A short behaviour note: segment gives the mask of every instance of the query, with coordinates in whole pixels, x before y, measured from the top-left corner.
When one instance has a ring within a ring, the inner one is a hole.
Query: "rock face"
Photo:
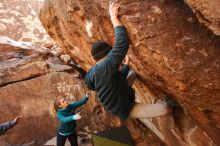
[[[1,85],[0,92],[1,96],[0,98],[1,114],[0,123],[13,118],[17,115],[23,115],[22,119],[19,122],[14,128],[5,134],[0,136],[0,145],[12,145],[28,143],[37,144],[42,144],[42,142],[52,137],[56,132],[57,121],[51,116],[51,111],[53,100],[57,97],[62,96],[63,92],[59,92],[58,88],[56,86],[67,81],[72,84],[78,84],[83,82],[78,79],[74,79],[71,74],[66,73],[64,72],[73,69],[69,66],[65,65],[47,49],[34,49],[30,47],[27,49],[23,49],[18,47],[14,47],[7,44],[1,44],[0,51],[0,87]]]
[[[72,66],[64,64],[59,57],[53,55],[51,50],[44,48],[38,48],[29,44],[16,42],[7,38],[0,37],[0,108],[1,114],[0,119],[0,123],[13,119],[17,115],[23,115],[16,126],[0,136],[0,146],[7,146],[21,145],[26,146],[43,146],[47,140],[55,136],[58,122],[54,116],[55,114],[53,108],[53,101],[57,98],[65,96],[67,98],[72,101],[76,101],[83,97],[87,90],[85,87],[84,82],[77,71]],[[102,131],[116,126],[126,125],[129,129],[133,139],[136,145],[141,146],[144,144],[160,146],[164,145],[162,141],[159,140],[157,136],[147,129],[138,121],[134,120],[122,121],[106,112],[95,99],[94,93],[91,93],[91,96],[86,106],[81,107],[76,111],[80,111],[83,118],[77,122],[77,131],[79,138],[79,142],[80,146],[91,145],[91,136],[90,134],[96,131]]]
[[[1,0],[0,5],[0,10],[1,8],[0,15],[0,36],[6,36],[11,38],[17,41],[33,42],[34,43],[43,46],[47,46],[52,44],[50,43],[53,43],[52,39],[47,35],[45,30],[42,26],[40,20],[39,22],[38,15],[39,11],[43,4],[43,0],[24,0],[20,1],[16,0],[9,0],[11,1],[5,0]]]
[[[210,0],[212,1],[206,0],[185,0],[187,4],[191,7],[193,11],[196,15],[201,23],[205,24],[205,26],[206,26],[214,32],[212,33],[214,33],[219,36],[220,34],[220,1],[218,0]]]
[[[216,145],[220,144],[220,102],[219,98],[220,92],[220,70],[219,68],[220,38],[214,35],[206,28],[200,24],[191,9],[181,1],[172,0],[166,1],[162,1],[120,0],[120,19],[127,29],[131,42],[131,46],[129,52],[132,61],[131,66],[139,75],[139,77],[135,84],[137,99],[141,102],[152,102],[157,98],[168,96],[176,100],[180,105],[174,112],[174,116],[163,117],[155,119],[142,121],[168,145],[195,145],[199,146],[204,145]],[[113,45],[114,39],[114,34],[108,12],[108,0],[101,1],[95,0],[67,0],[64,4],[62,0],[46,0],[40,14],[40,19],[49,34],[63,49],[67,53],[83,68],[87,70],[95,63],[90,54],[90,47],[92,43],[99,40],[106,41]]]

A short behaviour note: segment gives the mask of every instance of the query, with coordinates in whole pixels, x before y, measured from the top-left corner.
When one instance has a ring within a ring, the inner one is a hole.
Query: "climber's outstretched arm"
[[[15,119],[11,121],[10,121],[0,124],[0,134],[2,134],[11,128],[15,125],[16,125],[18,121],[21,116],[20,114],[19,116],[15,117]]]
[[[103,61],[100,62],[97,66],[104,76],[113,76],[117,71],[128,51],[129,45],[129,39],[127,34],[126,29],[121,23],[118,18],[118,9],[120,5],[115,3],[111,3],[113,4],[110,4],[109,11],[112,23],[114,27],[115,33],[115,43],[113,48],[108,54]]]

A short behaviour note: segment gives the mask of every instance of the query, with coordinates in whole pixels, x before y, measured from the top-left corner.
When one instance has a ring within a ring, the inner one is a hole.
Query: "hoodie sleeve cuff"
[[[73,120],[76,120],[76,118],[74,114],[72,117]]]
[[[11,127],[15,125],[17,123],[14,121],[10,121],[10,125]]]
[[[114,28],[116,34],[125,33],[126,32],[126,28],[123,26],[118,26]]]

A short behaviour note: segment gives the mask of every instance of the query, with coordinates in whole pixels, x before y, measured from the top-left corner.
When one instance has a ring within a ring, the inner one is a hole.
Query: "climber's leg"
[[[67,136],[63,136],[59,134],[59,131],[57,134],[57,146],[64,146],[67,138]]]
[[[138,118],[142,119],[147,118],[152,118],[162,116],[167,114],[168,112],[168,107],[166,102],[162,101],[158,101],[157,103],[153,104],[147,104],[139,103],[135,103],[130,113],[130,117],[133,118]]]
[[[75,131],[70,135],[68,137],[69,142],[70,140],[71,146],[78,146],[77,137],[76,131]]]
[[[135,81],[137,74],[132,70],[130,70],[127,77],[127,81],[129,86],[132,86],[134,81]]]

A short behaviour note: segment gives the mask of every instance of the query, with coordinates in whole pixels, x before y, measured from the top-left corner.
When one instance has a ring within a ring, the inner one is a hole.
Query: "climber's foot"
[[[170,97],[166,97],[165,100],[167,102],[168,106],[172,108],[177,108],[175,107],[179,106],[177,102]]]

